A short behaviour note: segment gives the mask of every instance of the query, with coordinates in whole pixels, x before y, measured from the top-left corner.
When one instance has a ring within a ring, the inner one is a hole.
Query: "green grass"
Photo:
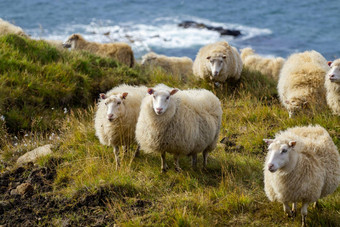
[[[28,136],[11,141],[4,139],[2,155],[11,166],[18,156],[42,144],[53,143],[55,146],[53,155],[40,159],[38,165],[49,166],[52,160],[58,160],[55,165],[57,173],[50,196],[62,201],[66,198],[75,203],[89,196],[104,203],[92,209],[95,216],[106,215],[112,218],[105,225],[134,226],[142,225],[151,226],[207,226],[211,225],[226,226],[300,226],[300,213],[293,221],[284,215],[281,203],[270,203],[264,194],[262,170],[267,149],[262,138],[273,138],[276,132],[298,125],[319,124],[327,129],[339,149],[340,145],[340,118],[332,115],[328,109],[318,112],[312,111],[289,120],[287,112],[278,101],[275,82],[256,72],[243,69],[241,81],[227,84],[223,90],[217,88],[213,89],[209,83],[190,77],[184,82],[179,78],[166,75],[160,70],[152,71],[138,67],[131,69],[121,66],[108,59],[104,59],[85,53],[60,52],[42,42],[26,40],[15,36],[0,37],[0,86],[10,93],[0,92],[0,104],[1,114],[5,116],[6,124],[0,127],[0,132],[8,133],[2,129],[7,127],[11,131],[30,130]],[[142,154],[135,158],[133,154],[134,146],[127,154],[122,153],[122,166],[116,171],[112,147],[102,146],[95,135],[93,124],[95,98],[99,93],[123,82],[130,84],[145,84],[149,87],[161,82],[181,89],[202,87],[214,91],[222,101],[223,115],[220,139],[226,138],[227,145],[219,143],[215,151],[209,156],[207,169],[202,169],[202,156],[198,158],[199,164],[197,170],[191,169],[189,157],[181,157],[180,164],[184,171],[178,172],[174,170],[173,159],[170,155],[166,156],[171,169],[166,173],[160,173],[160,157],[156,154]],[[307,221],[310,226],[337,226],[340,222],[340,188],[335,193],[321,200],[319,209],[309,208]],[[56,213],[41,220],[40,224],[52,223],[60,226],[65,219],[75,225],[86,222],[88,214],[73,210],[65,216]],[[39,116],[47,117],[49,122],[34,123]],[[59,138],[49,140],[52,132],[57,133]],[[19,124],[10,123],[20,117],[24,119]],[[64,107],[70,109],[66,115],[62,111]],[[48,89],[45,84],[55,84]],[[8,94],[8,100],[2,100]],[[62,97],[68,97],[62,101]]]

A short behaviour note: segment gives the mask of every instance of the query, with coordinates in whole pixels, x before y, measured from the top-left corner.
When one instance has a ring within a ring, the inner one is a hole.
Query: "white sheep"
[[[212,80],[213,82],[224,83],[227,79],[232,78],[237,81],[240,78],[242,70],[242,61],[238,52],[236,48],[231,46],[225,41],[215,43],[211,44],[205,46],[200,49],[193,64],[193,71],[194,75],[200,78],[208,80]]]
[[[23,29],[10,23],[9,22],[4,20],[0,18],[0,35],[13,34],[19,35],[24,37],[28,38],[28,36],[23,30]]]
[[[331,68],[327,74],[326,75],[325,81],[326,93],[326,97],[327,103],[331,110],[332,110],[333,114],[338,115],[340,116],[340,59],[336,60],[328,63]]]
[[[325,96],[325,89],[323,85],[325,81],[325,75],[329,68],[326,59],[319,53],[315,51],[306,51],[302,53],[297,53],[290,56],[282,67],[278,84],[278,93],[282,104],[289,111],[289,117],[291,117],[304,107],[314,104],[314,107],[322,107],[326,103]]]
[[[257,71],[261,72],[264,75],[266,75],[272,78],[277,81],[278,80],[280,71],[283,65],[285,60],[281,57],[273,58],[266,58],[262,57],[259,55],[254,53],[254,50],[250,48],[245,48],[241,50],[241,58],[244,66],[248,67],[250,70]]]
[[[147,93],[147,88],[144,86],[136,87],[123,84],[112,89],[105,94],[104,93],[100,94],[100,98],[95,116],[95,125],[96,135],[99,139],[101,144],[109,146],[113,146],[116,162],[116,168],[118,168],[120,164],[119,155],[119,146],[123,146],[125,152],[129,146],[135,142],[135,130],[141,104],[142,100]],[[140,151],[138,146],[136,154]]]
[[[113,59],[130,67],[133,67],[135,61],[133,52],[131,48],[128,44],[124,43],[116,42],[118,43],[105,43],[105,44],[93,42],[89,42],[84,39],[81,35],[77,34],[72,34],[63,44],[65,48],[69,48],[77,50],[82,50],[90,52],[97,55],[105,57],[109,57]]]
[[[165,159],[166,153],[170,153],[174,155],[176,170],[180,170],[179,161],[179,156],[182,155],[192,156],[192,166],[197,166],[197,154],[203,151],[203,165],[206,166],[208,153],[216,147],[221,123],[222,112],[220,100],[211,92],[203,89],[181,90],[170,88],[162,84],[148,90],[149,95],[144,98],[141,105],[141,109],[136,128],[136,139],[142,150],[148,153],[157,152],[161,153],[161,167],[162,171],[167,171],[167,165]]]
[[[269,146],[264,168],[264,184],[266,194],[270,201],[278,201],[283,203],[284,211],[290,216],[295,216],[297,202],[302,202],[301,215],[302,213],[302,226],[306,224],[305,220],[306,218],[308,205],[329,194],[333,193],[337,188],[340,182],[340,157],[336,146],[328,133],[323,127],[317,125],[315,126],[296,127],[287,129],[276,134],[275,139],[263,139]],[[293,210],[289,207],[289,202],[293,202]]]
[[[192,74],[192,68],[193,62],[190,58],[186,57],[167,57],[169,56],[155,54],[154,52],[150,52],[142,57],[142,62],[140,63],[144,66],[148,66],[152,68],[156,67],[160,67],[168,73],[174,75],[186,76]]]

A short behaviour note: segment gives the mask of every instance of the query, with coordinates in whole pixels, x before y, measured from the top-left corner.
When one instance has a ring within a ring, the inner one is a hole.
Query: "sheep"
[[[113,146],[113,150],[115,155],[116,166],[117,170],[120,164],[119,155],[119,146],[123,146],[124,150],[127,151],[127,149],[131,144],[135,143],[135,130],[140,108],[141,102],[143,98],[147,93],[147,88],[144,86],[136,87],[123,84],[110,90],[106,94],[102,93],[100,94],[100,98],[95,116],[95,126],[96,136],[98,137],[101,144],[109,146]],[[137,155],[139,151],[139,147],[137,147],[136,154]]]
[[[275,135],[275,139],[263,139],[269,145],[264,168],[264,184],[265,192],[270,201],[278,201],[283,203],[284,212],[289,216],[295,216],[297,202],[302,202],[301,214],[302,216],[302,225],[305,226],[308,205],[329,194],[333,193],[337,188],[340,182],[340,156],[336,146],[328,133],[323,127],[317,125],[315,126],[307,126],[290,128]],[[293,202],[293,210],[289,207],[289,202]]]
[[[241,50],[241,58],[244,66],[248,67],[251,70],[259,71],[260,72],[264,75],[266,75],[272,78],[276,81],[278,80],[280,71],[283,65],[285,60],[281,57],[273,58],[266,58],[262,57],[259,55],[255,54],[253,49],[249,48],[245,48]]]
[[[186,57],[170,57],[163,55],[159,55],[153,52],[150,52],[142,57],[142,63],[141,61],[142,66],[159,67],[160,67],[168,73],[174,75],[179,75],[184,76],[192,74],[192,68],[193,62],[190,58]]]
[[[238,52],[236,48],[231,46],[225,41],[222,41],[211,44],[205,46],[200,49],[193,64],[193,71],[194,75],[200,78],[213,81],[219,83],[225,83],[226,79],[232,78],[235,80],[241,79],[240,78],[242,70],[242,61]]]
[[[327,60],[319,53],[315,51],[306,51],[304,52],[291,55],[284,64],[281,71],[277,87],[280,100],[283,105],[289,112],[289,117],[293,116],[304,107],[306,107],[312,104],[316,104],[315,107],[323,107],[326,102],[325,97],[325,89],[323,85],[325,81],[325,74],[328,70]]]
[[[128,44],[124,43],[110,43],[104,44],[93,42],[89,42],[84,39],[80,34],[72,34],[63,44],[64,48],[69,48],[77,50],[84,50],[103,57],[109,57],[117,61],[130,67],[133,67],[135,61],[133,52],[131,48]]]
[[[326,100],[328,105],[334,114],[340,116],[340,59],[336,60],[328,63],[331,68],[327,74],[326,75],[325,81],[326,95]]]
[[[23,29],[10,23],[9,22],[4,20],[0,18],[0,35],[13,34],[19,35],[25,37],[25,38],[29,38],[29,37],[23,30]]]
[[[168,168],[166,161],[166,153],[170,153],[174,155],[175,165],[175,170],[180,171],[179,160],[180,155],[192,156],[192,166],[197,167],[197,154],[203,151],[203,166],[206,167],[208,153],[216,147],[221,123],[222,112],[220,100],[212,93],[204,89],[180,90],[170,88],[163,84],[160,84],[155,87],[147,89],[150,96],[147,95],[142,101],[140,113],[137,123],[136,130],[136,138],[139,145],[146,153],[157,152],[161,154],[161,169],[164,173]]]

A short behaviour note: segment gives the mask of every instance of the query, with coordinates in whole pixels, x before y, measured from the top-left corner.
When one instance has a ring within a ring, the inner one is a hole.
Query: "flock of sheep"
[[[103,145],[113,146],[117,169],[120,165],[119,154],[120,145],[127,151],[130,145],[138,144],[136,154],[138,154],[140,147],[145,153],[158,152],[161,156],[161,171],[167,171],[166,153],[173,154],[176,170],[180,171],[179,160],[180,155],[192,156],[192,167],[197,167],[197,154],[203,153],[203,165],[206,166],[208,153],[215,149],[221,125],[222,111],[220,100],[211,92],[204,89],[195,89],[181,90],[160,84],[152,88],[141,86],[131,86],[123,84],[101,94],[95,116],[95,133]],[[200,49],[194,62],[188,57],[169,57],[152,53],[143,56],[141,64],[150,67],[160,67],[170,74],[185,76],[192,74],[200,78],[211,81],[217,85],[223,84],[230,78],[236,80],[240,78],[243,65],[275,79],[281,103],[288,110],[290,118],[304,109],[322,107],[327,103],[334,114],[340,115],[340,59],[328,63],[320,53],[313,51],[293,54],[286,60],[282,58],[264,58],[258,55],[250,48],[243,49],[240,55],[237,49],[222,41],[205,46]],[[306,225],[307,205],[335,191],[340,183],[340,158],[338,150],[325,128],[318,126],[293,127],[276,134],[275,139],[263,139],[268,145],[268,152],[264,167],[264,184],[267,197],[271,200],[283,203],[285,212],[290,216],[296,216],[296,202],[302,202],[302,225]],[[80,34],[74,34],[62,45],[67,48],[85,50],[99,55],[112,58],[131,67],[135,64],[132,48],[127,44],[121,43],[102,44],[86,41]],[[0,34],[14,33],[28,37],[20,28],[0,20]],[[292,209],[288,206],[290,202],[294,203]],[[57,48],[61,47],[61,42],[57,42]]]

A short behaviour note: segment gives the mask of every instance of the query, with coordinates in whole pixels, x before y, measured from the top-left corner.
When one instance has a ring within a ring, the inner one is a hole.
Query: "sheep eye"
[[[154,100],[156,98],[154,94],[153,96]]]
[[[168,100],[170,96],[169,96],[165,99]]]
[[[118,105],[122,103],[120,101],[116,103],[118,104]]]
[[[105,105],[107,105],[109,104],[105,102]]]
[[[281,153],[285,153],[289,150],[286,149],[282,149]]]

